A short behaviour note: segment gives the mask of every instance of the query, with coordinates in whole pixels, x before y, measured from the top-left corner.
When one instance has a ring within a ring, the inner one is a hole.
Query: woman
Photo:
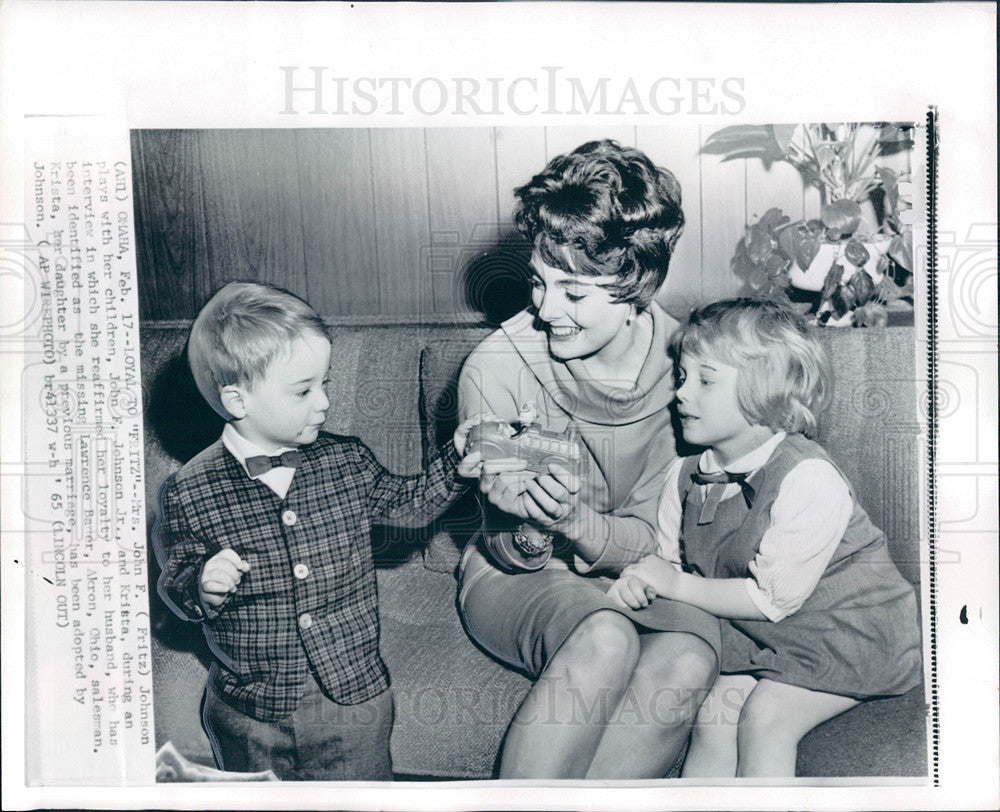
[[[470,355],[459,378],[460,419],[488,412],[510,422],[528,414],[548,430],[576,432],[590,461],[588,475],[577,478],[557,469],[537,476],[488,468],[479,481],[485,501],[483,533],[466,548],[460,572],[459,604],[470,635],[497,658],[527,672],[536,682],[510,723],[500,760],[501,778],[616,778],[663,777],[685,744],[693,719],[717,672],[718,621],[688,605],[655,598],[647,609],[625,615],[604,595],[608,585],[593,574],[616,571],[653,551],[657,504],[666,468],[675,455],[668,406],[673,394],[666,344],[675,324],[652,300],[665,278],[670,255],[683,226],[679,187],[672,174],[653,165],[641,151],[599,140],[557,157],[526,185],[516,190],[515,223],[532,245],[532,307],[505,322]]]

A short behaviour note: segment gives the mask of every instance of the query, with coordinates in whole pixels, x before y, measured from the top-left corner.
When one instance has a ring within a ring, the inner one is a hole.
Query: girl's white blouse
[[[835,467],[825,460],[811,459],[799,463],[787,475],[771,508],[771,523],[761,539],[755,559],[748,565],[751,576],[744,580],[752,601],[769,620],[776,622],[798,610],[816,587],[847,527],[853,508],[853,499],[848,485]],[[682,569],[680,551],[681,508],[678,483],[683,458],[676,458],[669,467],[658,511],[657,536],[658,555],[668,560],[678,569]],[[765,464],[786,434],[780,431],[762,445],[722,469],[710,449],[702,454],[700,465],[703,472],[752,473]],[[723,500],[741,495],[739,484],[728,484],[723,493]]]

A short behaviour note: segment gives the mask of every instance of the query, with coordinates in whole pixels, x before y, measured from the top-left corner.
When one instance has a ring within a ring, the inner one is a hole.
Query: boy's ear
[[[228,385],[220,388],[220,399],[227,412],[235,419],[241,419],[246,416],[247,411],[243,389],[237,385]]]

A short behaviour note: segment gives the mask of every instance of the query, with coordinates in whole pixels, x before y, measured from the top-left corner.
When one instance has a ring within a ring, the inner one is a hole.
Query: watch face
[[[551,548],[553,540],[553,533],[545,533],[536,537],[530,537],[519,528],[513,531],[513,541],[516,548],[526,556],[536,556],[546,552]]]

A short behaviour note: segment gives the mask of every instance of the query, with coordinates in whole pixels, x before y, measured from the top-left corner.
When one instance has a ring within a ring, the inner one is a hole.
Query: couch
[[[375,538],[383,654],[392,676],[397,706],[392,752],[395,771],[402,778],[488,779],[494,776],[498,751],[507,725],[530,684],[526,677],[497,663],[467,638],[457,613],[455,571],[461,545],[476,526],[477,506],[471,492],[431,527],[418,531],[379,528]],[[852,481],[863,504],[889,537],[892,556],[919,595],[920,562],[918,480],[919,462],[913,327],[875,330],[821,330],[820,336],[832,354],[837,372],[836,398],[819,436]],[[479,324],[434,323],[332,323],[333,357],[327,430],[360,437],[388,468],[403,473],[416,472],[435,444],[451,435],[455,413],[455,380],[463,359],[490,328]],[[903,696],[866,702],[809,733],[799,746],[798,776],[919,776],[927,774],[927,714],[922,685]],[[184,358],[187,322],[147,322],[140,328],[145,419],[145,484],[150,528],[156,490],[164,478],[218,436],[222,424],[198,396]],[[199,707],[209,656],[199,627],[179,620],[159,600],[153,588],[151,611],[157,748],[168,741],[190,762],[212,765],[211,749],[200,725]],[[158,571],[150,553],[150,580],[154,585]]]

